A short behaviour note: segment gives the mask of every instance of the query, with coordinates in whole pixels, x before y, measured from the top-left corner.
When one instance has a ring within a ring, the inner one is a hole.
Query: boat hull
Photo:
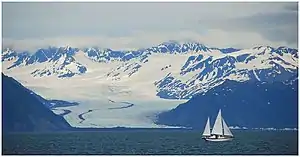
[[[218,142],[230,141],[234,138],[204,138],[205,141]]]

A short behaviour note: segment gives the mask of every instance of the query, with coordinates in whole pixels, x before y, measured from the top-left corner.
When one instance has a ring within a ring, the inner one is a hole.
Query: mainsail
[[[222,123],[221,108],[219,111],[213,127],[211,135],[212,134],[219,135],[223,135],[223,128]]]
[[[205,129],[203,133],[203,136],[210,136],[211,135],[210,130],[210,125],[209,116],[206,124]]]

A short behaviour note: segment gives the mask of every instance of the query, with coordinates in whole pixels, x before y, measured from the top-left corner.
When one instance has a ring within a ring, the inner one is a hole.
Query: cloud
[[[290,3],[286,5],[285,9],[291,11],[298,12],[298,3]]]
[[[88,47],[92,47],[94,46],[104,48],[110,48],[116,50],[134,50],[140,48],[146,48],[150,47],[155,46],[163,42],[171,40],[184,41],[194,41],[202,43],[210,47],[218,47],[222,48],[226,47],[245,48],[249,48],[260,45],[269,45],[274,47],[278,47],[284,45],[292,47],[296,47],[296,45],[286,43],[281,41],[277,42],[271,41],[265,38],[261,35],[257,33],[253,32],[231,32],[215,29],[211,29],[202,34],[187,30],[183,30],[179,32],[162,32],[136,31],[131,34],[127,36],[112,37],[106,36],[94,36],[62,37],[42,39],[31,39],[21,40],[7,39],[3,38],[3,46],[12,48],[21,51],[28,50],[33,52],[39,48],[44,48],[50,46],[68,46],[80,48]],[[249,41],[253,41],[250,44]]]
[[[268,13],[257,13],[253,15],[244,17],[232,18],[221,20],[214,20],[212,19],[208,22],[200,22],[199,24],[205,29],[211,28],[216,29],[220,29],[224,31],[233,32],[250,32],[257,33],[261,35],[270,41],[279,42],[283,42],[292,45],[296,45],[298,42],[298,12],[286,12],[282,12]],[[256,41],[248,40],[249,44]]]
[[[126,49],[146,47],[152,46],[168,40],[194,40],[205,43],[209,46],[230,47],[243,47],[247,48],[256,45],[267,45],[276,46],[281,45],[297,47],[298,39],[298,2],[293,2],[281,3],[275,2],[268,3],[258,2],[253,3],[245,2],[221,2],[215,3],[203,2],[181,3],[109,3],[59,3],[55,2],[41,3],[22,3],[24,2],[12,3],[7,2],[3,4],[3,37],[6,45],[20,49],[30,49],[52,45],[72,45],[79,47],[97,46],[118,49]]]

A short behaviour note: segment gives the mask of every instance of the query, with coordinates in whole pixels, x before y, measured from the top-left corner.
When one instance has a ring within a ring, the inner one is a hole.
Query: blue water
[[[294,155],[298,154],[298,131],[240,131],[232,130],[235,137],[233,141],[229,142],[206,142],[201,139],[201,131],[190,130],[168,131],[143,130],[133,131],[126,131],[118,131],[78,132],[43,133],[12,133],[3,135],[3,154],[63,154],[67,155],[72,154],[103,154],[107,155],[114,154],[122,154],[126,155],[143,154],[171,155],[175,154],[182,155],[221,154],[287,154]]]

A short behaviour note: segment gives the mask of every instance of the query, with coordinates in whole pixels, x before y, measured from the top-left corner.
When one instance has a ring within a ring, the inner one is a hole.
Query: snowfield
[[[168,55],[161,54],[150,57],[147,65],[138,73],[130,79],[125,78],[119,81],[115,81],[105,76],[109,72],[122,63],[114,62],[110,64],[95,62],[84,57],[82,52],[74,57],[84,65],[89,67],[86,74],[62,79],[58,79],[54,76],[44,77],[34,77],[29,73],[39,66],[44,66],[41,62],[30,66],[23,66],[18,68],[14,68],[8,71],[4,71],[5,74],[14,78],[28,88],[32,90],[46,99],[52,99],[63,100],[73,102],[78,102],[79,106],[59,107],[52,110],[57,114],[63,114],[67,110],[72,111],[63,117],[74,127],[118,127],[153,128],[155,127],[164,128],[169,126],[156,125],[154,122],[157,114],[164,111],[170,110],[187,101],[188,100],[174,100],[162,99],[156,96],[156,89],[154,82],[164,76],[166,72],[160,72],[162,67],[172,62],[175,56],[172,58]],[[178,72],[184,62],[182,61],[170,68],[169,71],[174,70]],[[186,61],[187,55],[176,56]],[[8,67],[9,62],[3,62],[2,67]]]

